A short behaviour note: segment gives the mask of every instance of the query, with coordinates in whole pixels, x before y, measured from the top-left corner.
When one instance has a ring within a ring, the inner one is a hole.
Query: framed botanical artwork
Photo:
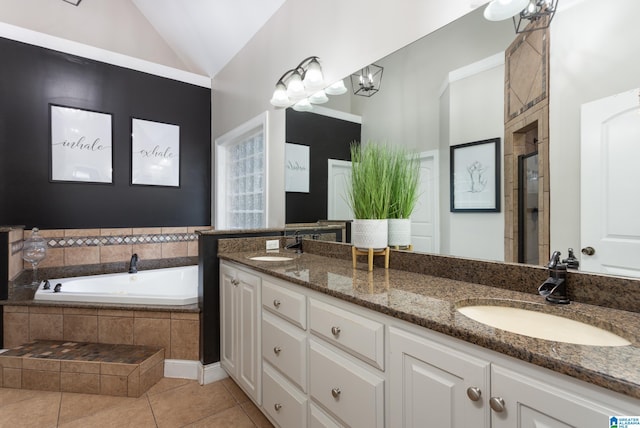
[[[500,137],[453,146],[450,147],[450,212],[500,212]]]
[[[131,129],[131,185],[146,185],[180,187],[180,128],[176,125],[132,118]]]
[[[64,106],[50,104],[50,181],[101,183],[112,183],[113,152],[112,147],[112,118],[111,114]]]
[[[285,146],[285,191],[290,192],[309,193],[310,157],[309,158],[310,146],[287,143]]]

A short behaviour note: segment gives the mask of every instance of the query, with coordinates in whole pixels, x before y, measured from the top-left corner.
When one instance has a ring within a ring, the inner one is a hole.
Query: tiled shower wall
[[[41,230],[40,234],[46,239],[48,246],[47,257],[38,267],[57,267],[129,261],[133,253],[137,253],[142,263],[146,260],[194,256],[198,256],[198,238],[195,231],[209,229],[209,226],[194,226],[190,227],[121,228],[83,229],[63,229]],[[10,249],[9,272],[9,279],[15,278],[24,268],[29,269],[30,265],[22,262],[21,253],[23,239],[28,239],[31,235],[31,230],[23,231],[19,229],[10,231],[9,240]]]

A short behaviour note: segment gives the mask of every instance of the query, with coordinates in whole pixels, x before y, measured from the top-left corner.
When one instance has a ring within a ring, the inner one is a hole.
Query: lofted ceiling
[[[185,1],[167,0],[131,0],[190,70],[212,77],[222,69],[245,45],[282,5],[286,0],[189,0]]]

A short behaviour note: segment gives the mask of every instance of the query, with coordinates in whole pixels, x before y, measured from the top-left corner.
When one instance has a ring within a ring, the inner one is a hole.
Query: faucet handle
[[[547,268],[552,269],[556,268],[560,261],[561,252],[559,251],[554,251],[551,256],[549,263],[548,262]]]

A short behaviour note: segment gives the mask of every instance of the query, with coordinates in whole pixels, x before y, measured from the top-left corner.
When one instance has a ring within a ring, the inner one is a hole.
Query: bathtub
[[[53,279],[49,279],[50,287],[49,291],[44,289],[44,281],[40,284],[34,296],[35,301],[58,301],[71,302],[141,304],[158,305],[186,305],[198,302],[198,266],[189,266],[141,271],[134,274],[122,273]],[[61,283],[60,292],[54,292],[54,286]]]

